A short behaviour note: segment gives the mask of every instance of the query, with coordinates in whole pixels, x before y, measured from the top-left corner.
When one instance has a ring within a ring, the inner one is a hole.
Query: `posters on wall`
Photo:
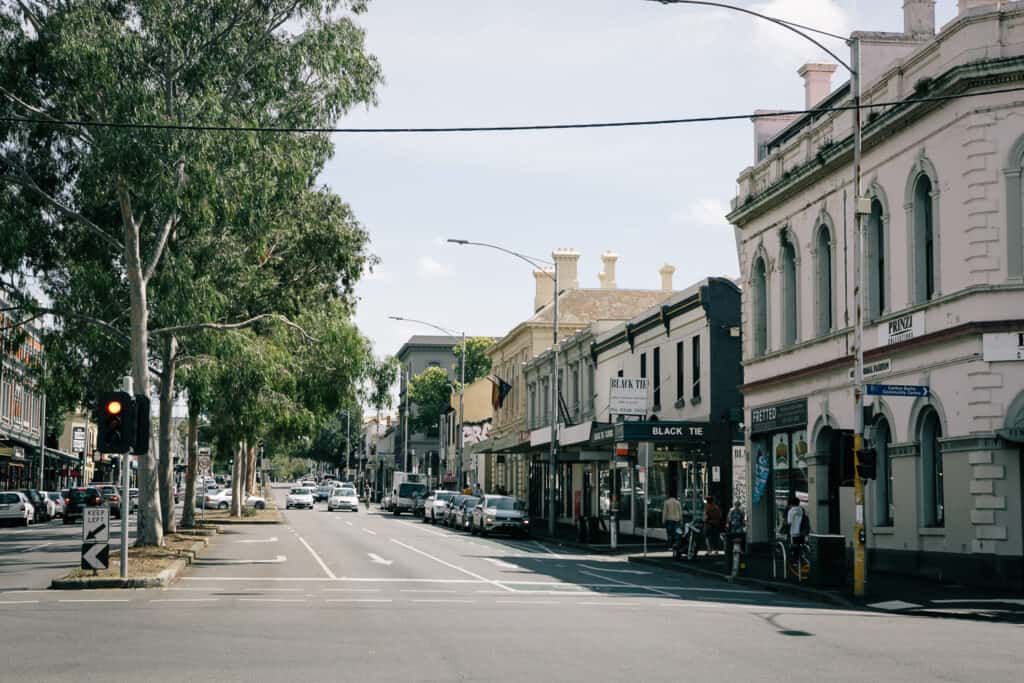
[[[755,453],[755,476],[753,488],[752,503],[756,504],[760,502],[764,494],[771,471],[771,464],[770,457],[763,442],[759,442],[754,445]]]

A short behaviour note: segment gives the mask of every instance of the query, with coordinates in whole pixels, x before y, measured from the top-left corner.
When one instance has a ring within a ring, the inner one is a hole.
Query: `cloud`
[[[729,210],[729,204],[724,200],[717,198],[705,198],[696,198],[687,208],[676,212],[672,217],[672,222],[686,226],[722,226],[727,224],[725,217]]]
[[[769,16],[787,20],[840,35],[849,35],[852,29],[850,15],[833,0],[770,0],[752,8]],[[812,60],[832,59],[808,41],[781,27],[762,20],[753,19],[754,41],[765,49],[764,54],[774,61],[791,67],[793,63],[799,64]],[[808,33],[842,58],[847,59],[849,51],[843,44],[833,39],[813,33]]]
[[[419,273],[424,276],[431,277],[441,277],[451,275],[451,267],[428,256],[420,256],[417,261]]]

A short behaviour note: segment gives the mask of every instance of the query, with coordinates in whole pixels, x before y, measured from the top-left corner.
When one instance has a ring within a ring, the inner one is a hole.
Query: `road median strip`
[[[49,588],[59,590],[142,588],[166,587],[176,580],[183,570],[197,558],[199,552],[209,546],[208,536],[188,533],[175,533],[164,536],[164,546],[143,546],[130,548],[128,556],[128,578],[120,578],[120,551],[111,551],[108,569],[94,573],[90,570],[75,569],[62,576],[54,578]]]

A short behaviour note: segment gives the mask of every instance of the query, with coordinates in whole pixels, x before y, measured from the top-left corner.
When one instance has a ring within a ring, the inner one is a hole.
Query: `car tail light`
[[[69,504],[71,503],[71,499],[69,498],[65,498],[64,500],[65,504]]]
[[[120,498],[116,495],[112,495],[111,497],[111,501],[115,502],[119,502]]]

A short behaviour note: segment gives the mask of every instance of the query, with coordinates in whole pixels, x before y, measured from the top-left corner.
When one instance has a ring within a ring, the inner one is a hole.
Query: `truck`
[[[399,472],[395,471],[393,475],[393,482],[391,496],[391,510],[396,516],[404,512],[415,514],[422,512],[424,499],[428,496],[426,475],[415,473]]]

